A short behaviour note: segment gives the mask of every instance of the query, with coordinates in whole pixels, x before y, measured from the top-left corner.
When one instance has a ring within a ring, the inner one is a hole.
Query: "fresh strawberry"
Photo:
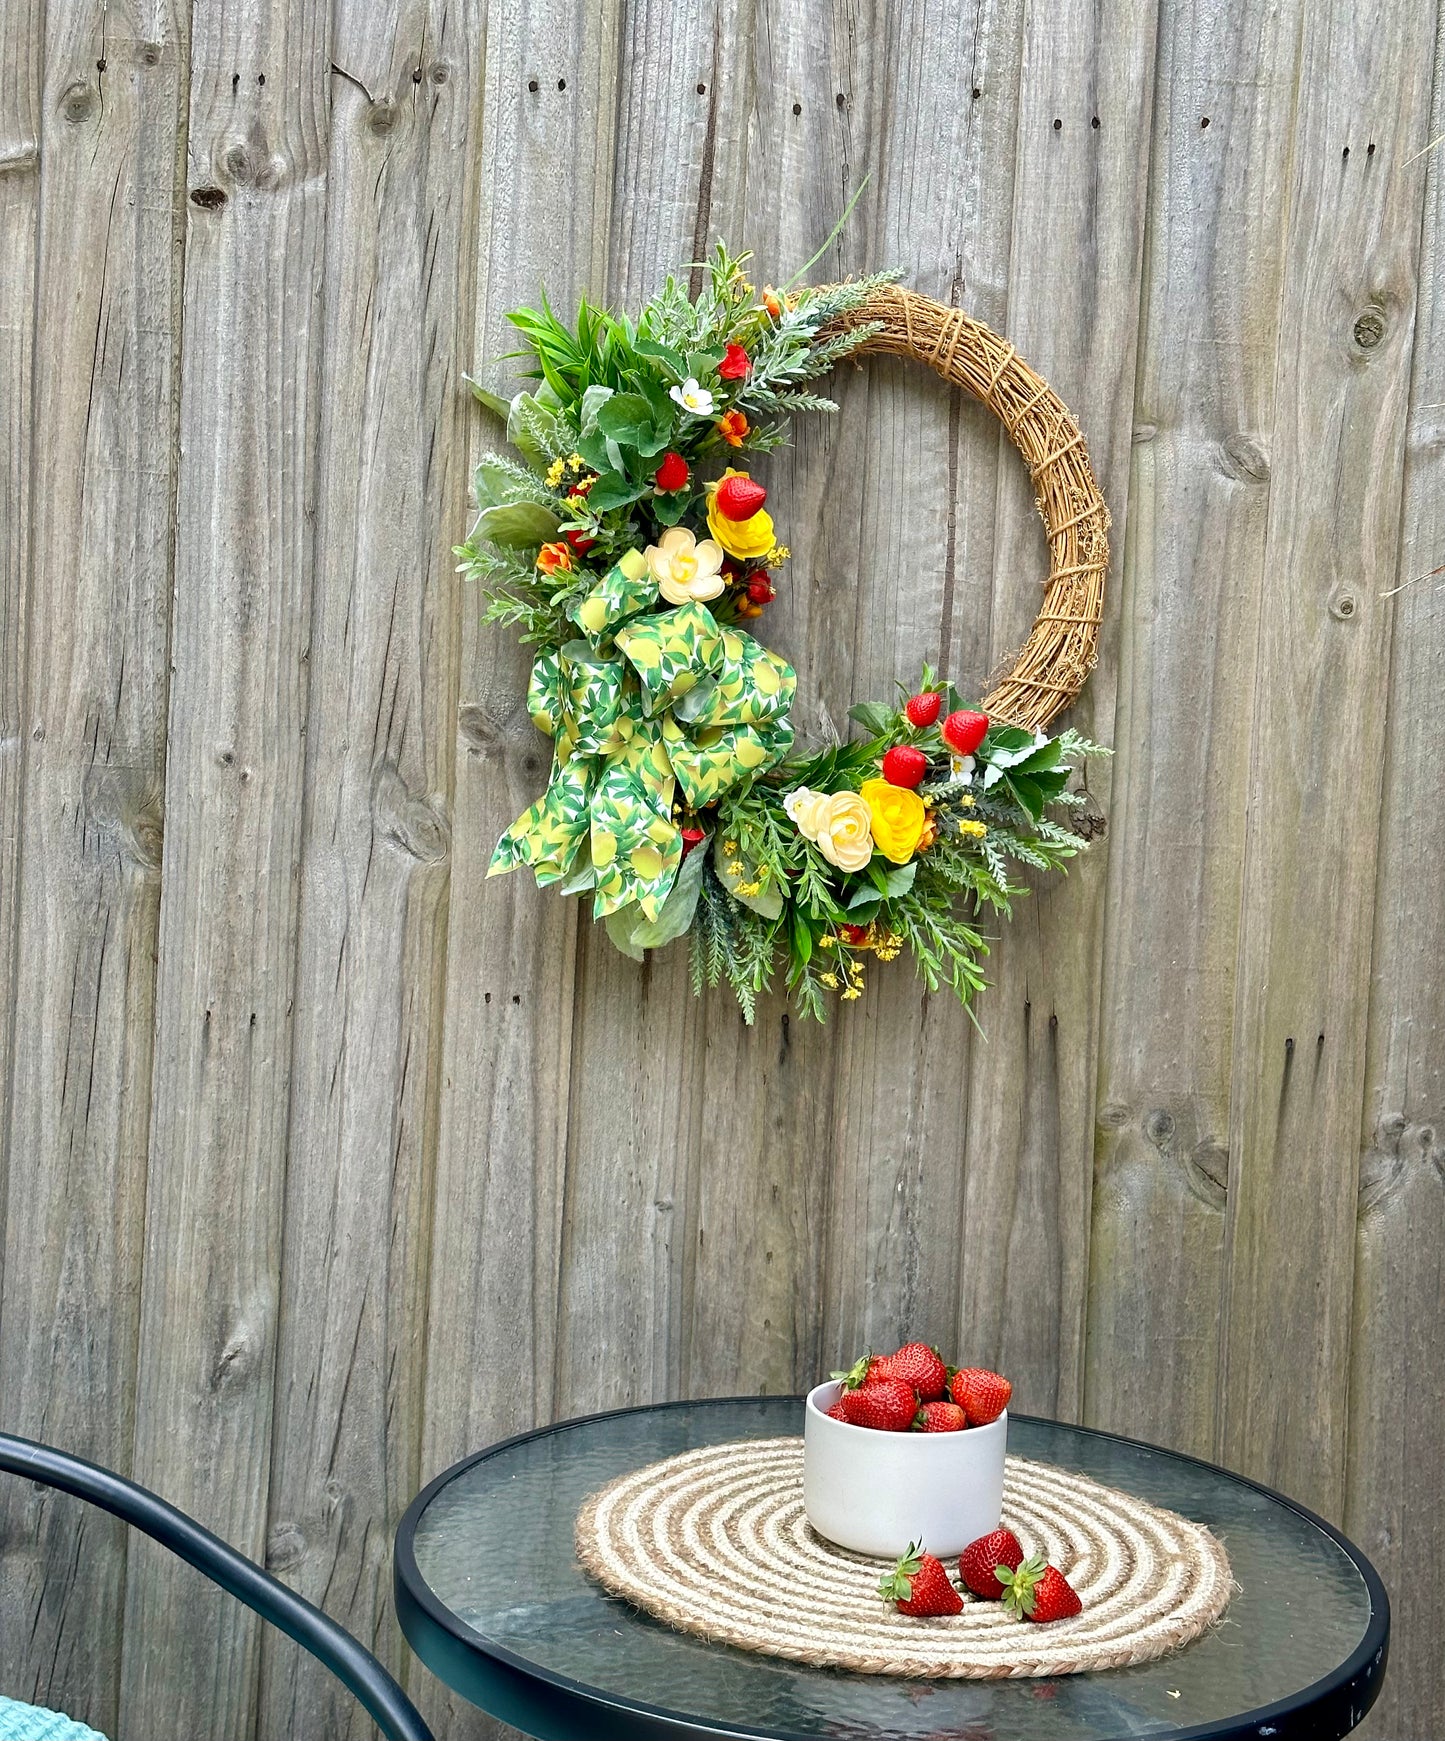
[[[940,730],[944,743],[959,757],[969,756],[978,748],[987,732],[990,721],[985,714],[964,710],[952,712],[945,720]]]
[[[849,1420],[852,1424],[881,1431],[902,1432],[911,1427],[918,1409],[918,1401],[912,1388],[903,1379],[886,1378],[866,1384],[856,1391],[845,1392]]]
[[[921,1402],[930,1402],[943,1398],[947,1390],[948,1375],[946,1366],[936,1349],[920,1342],[908,1343],[884,1360],[884,1370],[887,1376],[901,1378],[916,1391]]]
[[[824,1411],[828,1417],[851,1425],[846,1404],[846,1393],[843,1393],[833,1405]]]
[[[883,1358],[869,1353],[859,1358],[849,1369],[831,1372],[830,1377],[843,1383],[845,1390],[856,1390],[866,1383],[886,1376],[886,1365]]]
[[[995,1573],[1000,1567],[1012,1572],[1020,1566],[1024,1558],[1023,1550],[1013,1532],[1005,1528],[1000,1528],[966,1546],[959,1563],[960,1577],[967,1588],[978,1596],[993,1600],[1001,1599],[1006,1592]]]
[[[1036,1623],[1047,1623],[1077,1615],[1082,1609],[1081,1600],[1060,1571],[1035,1556],[1024,1561],[1001,1581],[1005,1606],[1015,1618],[1025,1618]]]
[[[951,1582],[942,1563],[932,1555],[922,1551],[917,1544],[910,1544],[906,1553],[879,1583],[879,1594],[885,1602],[895,1603],[899,1613],[915,1617],[934,1617],[956,1614],[964,1607],[962,1598]]]
[[[906,704],[905,712],[911,724],[920,729],[930,726],[937,720],[940,711],[942,698],[940,693],[935,691],[924,691],[912,696]]]
[[[884,779],[894,786],[912,789],[921,783],[927,772],[927,759],[923,752],[910,745],[897,745],[890,748],[882,757],[882,771]]]
[[[987,1369],[963,1369],[954,1374],[951,1385],[952,1397],[967,1413],[970,1426],[983,1426],[995,1421],[1007,1406],[1011,1396],[1011,1383],[1000,1375]]]
[[[967,1419],[964,1411],[957,1405],[948,1401],[934,1400],[922,1404],[913,1422],[914,1430],[930,1433],[959,1431],[967,1428]]]
[[[726,519],[739,522],[748,520],[762,509],[767,497],[767,489],[743,473],[732,472],[717,484],[714,500],[718,511]]]

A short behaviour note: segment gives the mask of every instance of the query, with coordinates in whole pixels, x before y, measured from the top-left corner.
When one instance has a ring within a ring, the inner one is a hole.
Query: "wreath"
[[[539,883],[590,899],[612,942],[633,959],[688,934],[694,990],[729,981],[747,1019],[781,967],[798,1010],[821,1018],[828,997],[859,998],[869,958],[888,963],[907,950],[930,991],[946,984],[965,1005],[984,987],[985,923],[1025,892],[1017,867],[1058,870],[1087,845],[1086,798],[1070,775],[1101,748],[1069,730],[1051,738],[1043,728],[1076,696],[1093,664],[1108,554],[1108,517],[1078,428],[1057,396],[996,333],[967,315],[896,286],[894,273],[782,293],[747,283],[747,259],[718,247],[695,297],[671,277],[633,320],[583,302],[570,326],[547,305],[513,312],[537,386],[505,402],[473,384],[478,398],[501,416],[520,461],[489,454],[475,470],[476,523],[457,556],[487,593],[486,619],[515,626],[535,654],[526,700],[531,719],[555,744],[547,790],[501,836],[488,875],[528,865]],[[975,709],[925,666],[917,690],[849,710],[863,735],[808,750],[794,749],[794,669],[747,630],[772,603],[788,553],[746,458],[784,443],[792,414],[837,410],[813,385],[844,358],[873,351],[918,358],[992,408],[1028,464],[1048,536],[1050,571],[1036,625],[1011,667]]]

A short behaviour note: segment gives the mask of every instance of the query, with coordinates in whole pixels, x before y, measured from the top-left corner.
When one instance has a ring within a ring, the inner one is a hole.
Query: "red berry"
[[[960,1431],[967,1427],[967,1418],[962,1408],[951,1402],[936,1400],[923,1403],[913,1423],[914,1430],[929,1433]]]
[[[664,493],[675,492],[685,487],[691,475],[686,461],[681,454],[674,451],[668,451],[654,474],[654,485],[657,490]]]
[[[759,570],[752,573],[748,578],[746,589],[749,600],[756,604],[765,605],[775,599],[776,593],[766,572]]]
[[[880,1431],[903,1432],[911,1426],[918,1410],[918,1401],[911,1387],[900,1379],[885,1378],[866,1383],[856,1391],[846,1392],[850,1423]]]
[[[985,714],[964,710],[960,710],[950,714],[944,721],[940,729],[944,743],[958,756],[970,756],[981,743],[989,727],[989,718]]]
[[[948,1380],[947,1369],[937,1350],[921,1342],[911,1342],[884,1360],[886,1376],[903,1379],[917,1392],[920,1402],[929,1403],[944,1397]]]
[[[579,555],[585,555],[595,545],[595,539],[577,530],[563,531],[562,536]]]
[[[867,927],[854,924],[843,924],[840,928],[840,934],[846,943],[855,947],[865,942],[868,934]],[[878,1360],[873,1363],[881,1370],[885,1369],[886,1362]]]
[[[878,1591],[883,1600],[897,1604],[897,1612],[916,1617],[931,1617],[957,1614],[964,1606],[962,1598],[951,1582],[941,1562],[932,1555],[921,1551],[917,1544],[910,1544],[908,1551],[897,1563],[893,1571],[880,1580]]]
[[[714,498],[719,513],[728,520],[746,521],[762,509],[767,497],[767,490],[744,473],[734,473],[725,477],[718,483]]]
[[[705,830],[694,826],[682,828],[680,832],[683,845],[683,854],[684,858],[705,839]]]
[[[1005,1592],[995,1573],[1000,1566],[1015,1571],[1024,1559],[1023,1549],[1012,1531],[1000,1528],[966,1546],[959,1563],[960,1577],[967,1588],[978,1596],[993,1600],[1001,1599]]]
[[[915,788],[921,783],[927,771],[927,758],[918,748],[907,745],[898,745],[889,749],[882,758],[882,772],[886,781],[898,787]]]
[[[1077,1615],[1082,1609],[1081,1599],[1058,1570],[1036,1556],[1027,1559],[1001,1581],[1004,1604],[1014,1618],[1025,1618],[1036,1623],[1047,1623]]]
[[[987,1369],[963,1369],[954,1374],[951,1386],[952,1399],[964,1408],[971,1426],[985,1426],[996,1420],[1007,1406],[1011,1396],[1011,1383],[1000,1375]]]
[[[727,380],[739,380],[745,378],[751,367],[750,359],[744,347],[735,343],[729,343],[726,348],[725,356],[718,366],[718,373],[721,378]]]
[[[935,723],[940,710],[942,698],[940,693],[935,691],[924,691],[912,696],[906,704],[905,712],[911,724],[918,728],[925,728]]]

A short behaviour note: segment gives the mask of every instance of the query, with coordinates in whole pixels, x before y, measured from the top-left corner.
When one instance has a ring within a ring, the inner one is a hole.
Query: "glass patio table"
[[[1254,1483],[1194,1459],[1114,1436],[1024,1416],[1010,1418],[1009,1451],[1076,1471],[1204,1523],[1224,1540],[1238,1588],[1221,1624],[1183,1651],[1142,1666],[1046,1679],[918,1681],[824,1670],[744,1652],[671,1631],[595,1586],[573,1556],[574,1520],[584,1498],[618,1475],[664,1457],[714,1443],[802,1433],[802,1398],[716,1399],[632,1409],[558,1424],[493,1446],[444,1472],[416,1498],[397,1529],[395,1599],[403,1632],[422,1661],[447,1684],[490,1714],[543,1741],[626,1741],[685,1736],[769,1737],[776,1741],[951,1737],[958,1741],[1115,1741],[1134,1736],[1332,1741],[1358,1725],[1378,1693],[1387,1654],[1390,1609],[1380,1578],[1359,1550],[1312,1513]]]

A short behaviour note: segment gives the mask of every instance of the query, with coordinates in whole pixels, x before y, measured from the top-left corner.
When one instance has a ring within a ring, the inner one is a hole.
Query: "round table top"
[[[1009,1451],[1080,1472],[1205,1524],[1223,1540],[1239,1588],[1218,1627],[1179,1653],[1139,1667],[1046,1679],[919,1682],[814,1669],[677,1634],[605,1593],[585,1575],[573,1554],[574,1519],[584,1499],[619,1474],[677,1453],[722,1441],[802,1433],[801,1398],[761,1398],[666,1404],[565,1422],[494,1446],[444,1472],[416,1498],[397,1530],[395,1581],[400,1624],[416,1653],[445,1682],[489,1713],[544,1741],[719,1735],[814,1741],[820,1738],[951,1737],[958,1741],[1104,1741],[1156,1734],[1180,1741],[1343,1736],[1360,1722],[1377,1693],[1385,1662],[1390,1613],[1381,1580],[1362,1554],[1321,1519],[1256,1484],[1194,1459],[1091,1430],[1020,1416],[1010,1418]]]

